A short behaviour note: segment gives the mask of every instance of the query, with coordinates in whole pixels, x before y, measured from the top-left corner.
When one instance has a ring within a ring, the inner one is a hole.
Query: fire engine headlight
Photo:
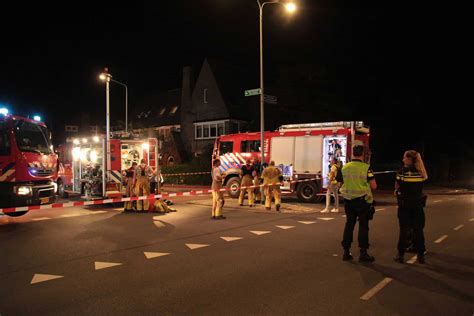
[[[54,193],[57,193],[58,187],[58,186],[56,182],[52,182],[52,184],[54,188]]]
[[[32,192],[31,187],[27,186],[20,186],[16,188],[16,193],[19,195],[30,195]]]
[[[294,177],[295,180],[299,179],[298,178],[298,174],[295,174]]]

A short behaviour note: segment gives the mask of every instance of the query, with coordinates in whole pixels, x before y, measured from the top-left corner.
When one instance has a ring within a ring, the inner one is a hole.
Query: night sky
[[[129,2],[126,6],[113,2],[102,4],[82,2],[50,4],[44,2],[19,6],[2,6],[2,43],[0,53],[0,103],[6,103],[18,114],[40,113],[49,125],[60,124],[64,117],[86,111],[97,117],[104,117],[104,87],[96,78],[103,67],[108,67],[114,78],[128,84],[130,104],[148,94],[180,87],[182,66],[187,65],[199,66],[206,57],[246,66],[255,74],[248,80],[249,88],[258,88],[258,7],[254,0],[183,0],[179,1]],[[334,89],[351,109],[351,118],[368,122],[373,128],[372,145],[380,160],[398,161],[407,147],[432,148],[431,155],[441,152],[451,153],[450,147],[472,146],[468,131],[469,119],[439,100],[449,81],[444,74],[445,55],[444,36],[438,32],[442,23],[425,8],[399,3],[379,3],[360,5],[345,1],[298,0],[298,13],[289,17],[279,5],[266,5],[264,17],[266,85],[272,85],[279,67],[298,64],[314,66],[333,78]],[[123,118],[123,104],[113,110],[111,120]],[[123,98],[123,90],[115,86],[112,92],[114,98]],[[455,129],[456,135],[444,132]],[[433,110],[441,105],[442,110]]]

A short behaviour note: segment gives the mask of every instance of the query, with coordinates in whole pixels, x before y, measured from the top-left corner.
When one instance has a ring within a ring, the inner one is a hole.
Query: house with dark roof
[[[189,66],[183,67],[182,87],[146,97],[136,108],[132,119],[134,132],[151,137],[158,137],[161,141],[162,164],[178,163],[199,155],[209,147],[213,145],[216,138],[222,135],[247,131],[252,116],[249,109],[253,106],[258,109],[258,99],[244,98],[244,90],[249,87],[245,80],[249,79],[241,69],[215,61],[205,59],[199,71],[197,78],[193,78],[193,69]]]

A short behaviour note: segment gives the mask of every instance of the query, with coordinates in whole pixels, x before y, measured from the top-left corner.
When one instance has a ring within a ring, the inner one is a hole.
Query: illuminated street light
[[[94,136],[93,139],[94,142],[97,143],[98,143],[100,139],[99,138],[98,136]]]
[[[9,111],[7,108],[0,108],[0,114],[5,115],[5,116],[8,115]]]
[[[286,10],[290,13],[294,13],[295,12],[297,7],[296,7],[295,3],[289,2],[290,3],[286,3],[285,6]]]
[[[41,121],[41,117],[37,115],[36,115],[32,118],[36,121]]]
[[[263,1],[257,0],[259,8],[260,36],[260,137],[261,159],[262,167],[265,162],[265,157],[264,150],[265,146],[264,141],[264,82],[263,59],[263,9],[266,4],[283,4],[285,7],[287,12],[292,13],[296,10],[296,5],[292,2],[283,2],[279,0],[275,0]]]

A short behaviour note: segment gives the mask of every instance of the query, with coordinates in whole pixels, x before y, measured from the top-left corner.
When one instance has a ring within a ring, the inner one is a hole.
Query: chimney
[[[195,119],[192,103],[192,95],[194,87],[192,68],[191,66],[184,66],[183,69],[182,87],[181,96],[181,132],[182,138],[188,158],[192,156],[193,146],[194,141],[195,137],[194,132],[194,127],[193,123]]]

